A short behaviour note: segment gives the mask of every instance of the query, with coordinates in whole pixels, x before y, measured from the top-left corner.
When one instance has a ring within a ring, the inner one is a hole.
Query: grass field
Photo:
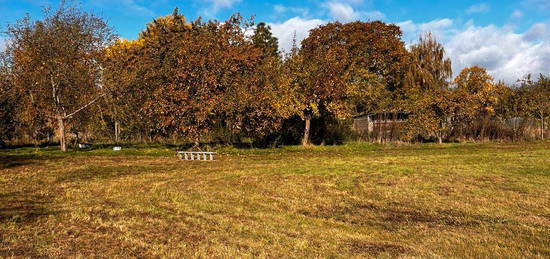
[[[162,147],[146,147],[129,149],[116,153],[108,149],[61,153],[50,147],[35,153],[34,147],[0,151],[0,257],[179,257],[381,257],[550,257],[550,142],[522,144],[464,144],[384,146],[356,143],[332,147],[288,147],[277,149],[221,149],[218,162],[178,161],[173,150]]]

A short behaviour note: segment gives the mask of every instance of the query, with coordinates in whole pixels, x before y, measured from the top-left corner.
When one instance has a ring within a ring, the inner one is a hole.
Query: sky
[[[335,21],[346,22],[359,20],[364,21],[380,20],[399,25],[403,32],[403,41],[408,45],[414,44],[422,33],[430,31],[444,44],[448,56],[452,59],[454,75],[458,74],[462,68],[475,65],[483,66],[498,80],[512,83],[529,73],[536,74],[541,73],[550,74],[550,0],[432,0],[307,0],[303,1],[281,0],[251,1],[243,0],[78,0],[82,8],[106,19],[121,37],[134,40],[147,24],[156,17],[167,15],[176,7],[189,19],[193,20],[198,17],[223,21],[236,12],[247,18],[253,16],[256,22],[266,22],[271,26],[273,33],[278,39],[282,51],[290,49],[294,33],[299,41],[307,36],[309,30],[323,24]],[[42,9],[49,6],[54,8],[59,5],[60,0],[0,0],[0,30],[5,31],[6,26],[13,23],[28,13],[34,19],[41,19]],[[0,36],[0,50],[6,43],[5,34]]]

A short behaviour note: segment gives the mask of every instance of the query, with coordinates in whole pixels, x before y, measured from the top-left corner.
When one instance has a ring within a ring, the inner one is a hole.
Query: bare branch
[[[102,97],[106,95],[104,94],[102,94],[98,96],[97,97],[87,104],[83,106],[75,111],[69,114],[64,116],[63,119],[67,119],[73,116],[79,112],[86,108],[94,103]]]

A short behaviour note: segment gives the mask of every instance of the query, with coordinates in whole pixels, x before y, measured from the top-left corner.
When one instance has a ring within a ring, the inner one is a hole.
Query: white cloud
[[[525,40],[530,41],[538,41],[543,40],[549,36],[550,36],[550,32],[548,27],[546,24],[542,23],[538,23],[531,26],[531,27],[524,35]]]
[[[293,14],[297,14],[303,17],[305,17],[309,16],[309,9],[307,8],[295,7],[291,7],[278,4],[276,6],[275,4],[273,8],[275,12],[275,13],[280,14],[289,14],[289,13]]]
[[[202,0],[202,1],[207,3],[211,5],[210,6],[206,8],[201,9],[200,12],[207,17],[213,17],[222,9],[230,8],[236,3],[240,2],[242,0]]]
[[[353,5],[358,5],[364,3],[364,1],[362,0],[341,0],[341,2],[345,2]]]
[[[476,26],[472,20],[462,23],[446,18],[442,18],[422,23],[415,23],[410,20],[398,23],[404,33],[404,41],[416,42],[420,34],[427,32],[432,32],[438,40],[444,44],[448,56],[452,59],[454,75],[458,75],[463,68],[476,65],[485,67],[496,80],[502,80],[508,83],[512,83],[528,74],[550,73],[550,26],[546,23],[536,23],[526,30],[521,32],[514,31],[515,27],[509,24],[501,26],[492,25],[484,26]],[[319,19],[307,19],[299,17],[295,17],[280,23],[270,23],[273,33],[279,40],[281,50],[288,51],[291,47],[293,36],[296,31],[296,39],[298,44],[309,35],[310,30],[327,22]],[[356,17],[351,13],[344,13],[343,18]]]
[[[437,19],[429,22],[416,24],[410,20],[396,24],[404,31],[404,38],[416,42],[419,34],[429,31],[433,32],[438,40],[445,46],[447,54],[453,62],[453,72],[456,77],[463,68],[475,65],[485,67],[496,80],[502,80],[508,83],[513,83],[527,74],[550,73],[550,30],[548,24],[540,23],[532,25],[528,30],[520,33],[514,31],[514,26],[507,25],[499,26],[492,25],[484,26],[476,26],[473,21],[469,21],[464,24],[458,24],[454,21],[449,19]]]
[[[333,1],[325,2],[323,5],[324,8],[328,9],[329,15],[333,20],[344,22],[349,22],[359,20],[382,20],[387,17],[381,12],[376,10],[370,11],[359,11],[355,10],[352,4],[359,4],[363,2],[360,0],[348,0],[346,1]]]
[[[287,51],[291,50],[294,33],[296,36],[297,44],[300,45],[300,42],[309,35],[309,31],[314,28],[327,22],[319,19],[304,19],[299,17],[295,17],[280,23],[270,23],[269,26],[271,26],[273,35],[279,39],[279,46],[282,51]]]
[[[523,18],[524,15],[522,11],[518,10],[514,10],[512,13],[511,18],[513,19],[517,19],[515,20]]]
[[[324,4],[325,8],[327,8],[329,11],[330,16],[334,19],[339,21],[346,22],[358,20],[360,17],[360,13],[355,11],[351,5],[345,3],[339,2],[329,2]]]
[[[204,0],[204,1],[212,4],[212,8],[216,9],[229,8],[233,6],[233,4],[238,2],[241,0]]]
[[[7,40],[4,38],[0,36],[0,52],[5,50],[7,44]]]
[[[364,12],[363,15],[364,16],[369,20],[385,20],[386,18],[385,14],[379,11],[375,11]]]
[[[287,7],[283,5],[275,5],[274,8],[275,11],[279,13],[283,13],[287,11]]]
[[[401,28],[404,34],[406,42],[416,41],[420,35],[427,32],[431,32],[434,36],[440,40],[445,40],[455,21],[445,18],[443,19],[437,19],[429,22],[417,24],[410,20],[409,20],[395,24]]]
[[[546,24],[535,24],[528,30],[522,33],[515,33],[510,26],[505,25],[501,27],[493,25],[483,26],[476,26],[470,21],[461,28],[456,28],[451,21],[436,20],[431,22],[422,24],[415,24],[409,21],[403,23],[405,33],[416,32],[421,28],[425,29],[432,28],[438,29],[439,38],[445,46],[448,55],[453,63],[453,69],[455,76],[464,68],[475,65],[485,67],[496,80],[502,80],[509,83],[513,83],[517,80],[528,74],[548,73],[550,65],[550,41],[546,40],[550,38],[550,33]]]
[[[473,5],[468,8],[466,12],[468,14],[482,13],[486,13],[491,10],[489,9],[492,7],[486,3],[481,3],[479,4]]]

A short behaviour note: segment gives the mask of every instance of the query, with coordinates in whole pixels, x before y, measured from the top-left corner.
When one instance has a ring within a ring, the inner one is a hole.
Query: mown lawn
[[[173,150],[161,147],[145,147],[130,149],[117,153],[107,149],[61,153],[50,147],[37,152],[32,148],[0,151],[0,257],[178,257],[383,257],[550,257],[550,142],[522,144],[464,144],[384,146],[368,144],[350,144],[332,147],[288,147],[277,149],[221,149],[218,162],[178,161]]]

